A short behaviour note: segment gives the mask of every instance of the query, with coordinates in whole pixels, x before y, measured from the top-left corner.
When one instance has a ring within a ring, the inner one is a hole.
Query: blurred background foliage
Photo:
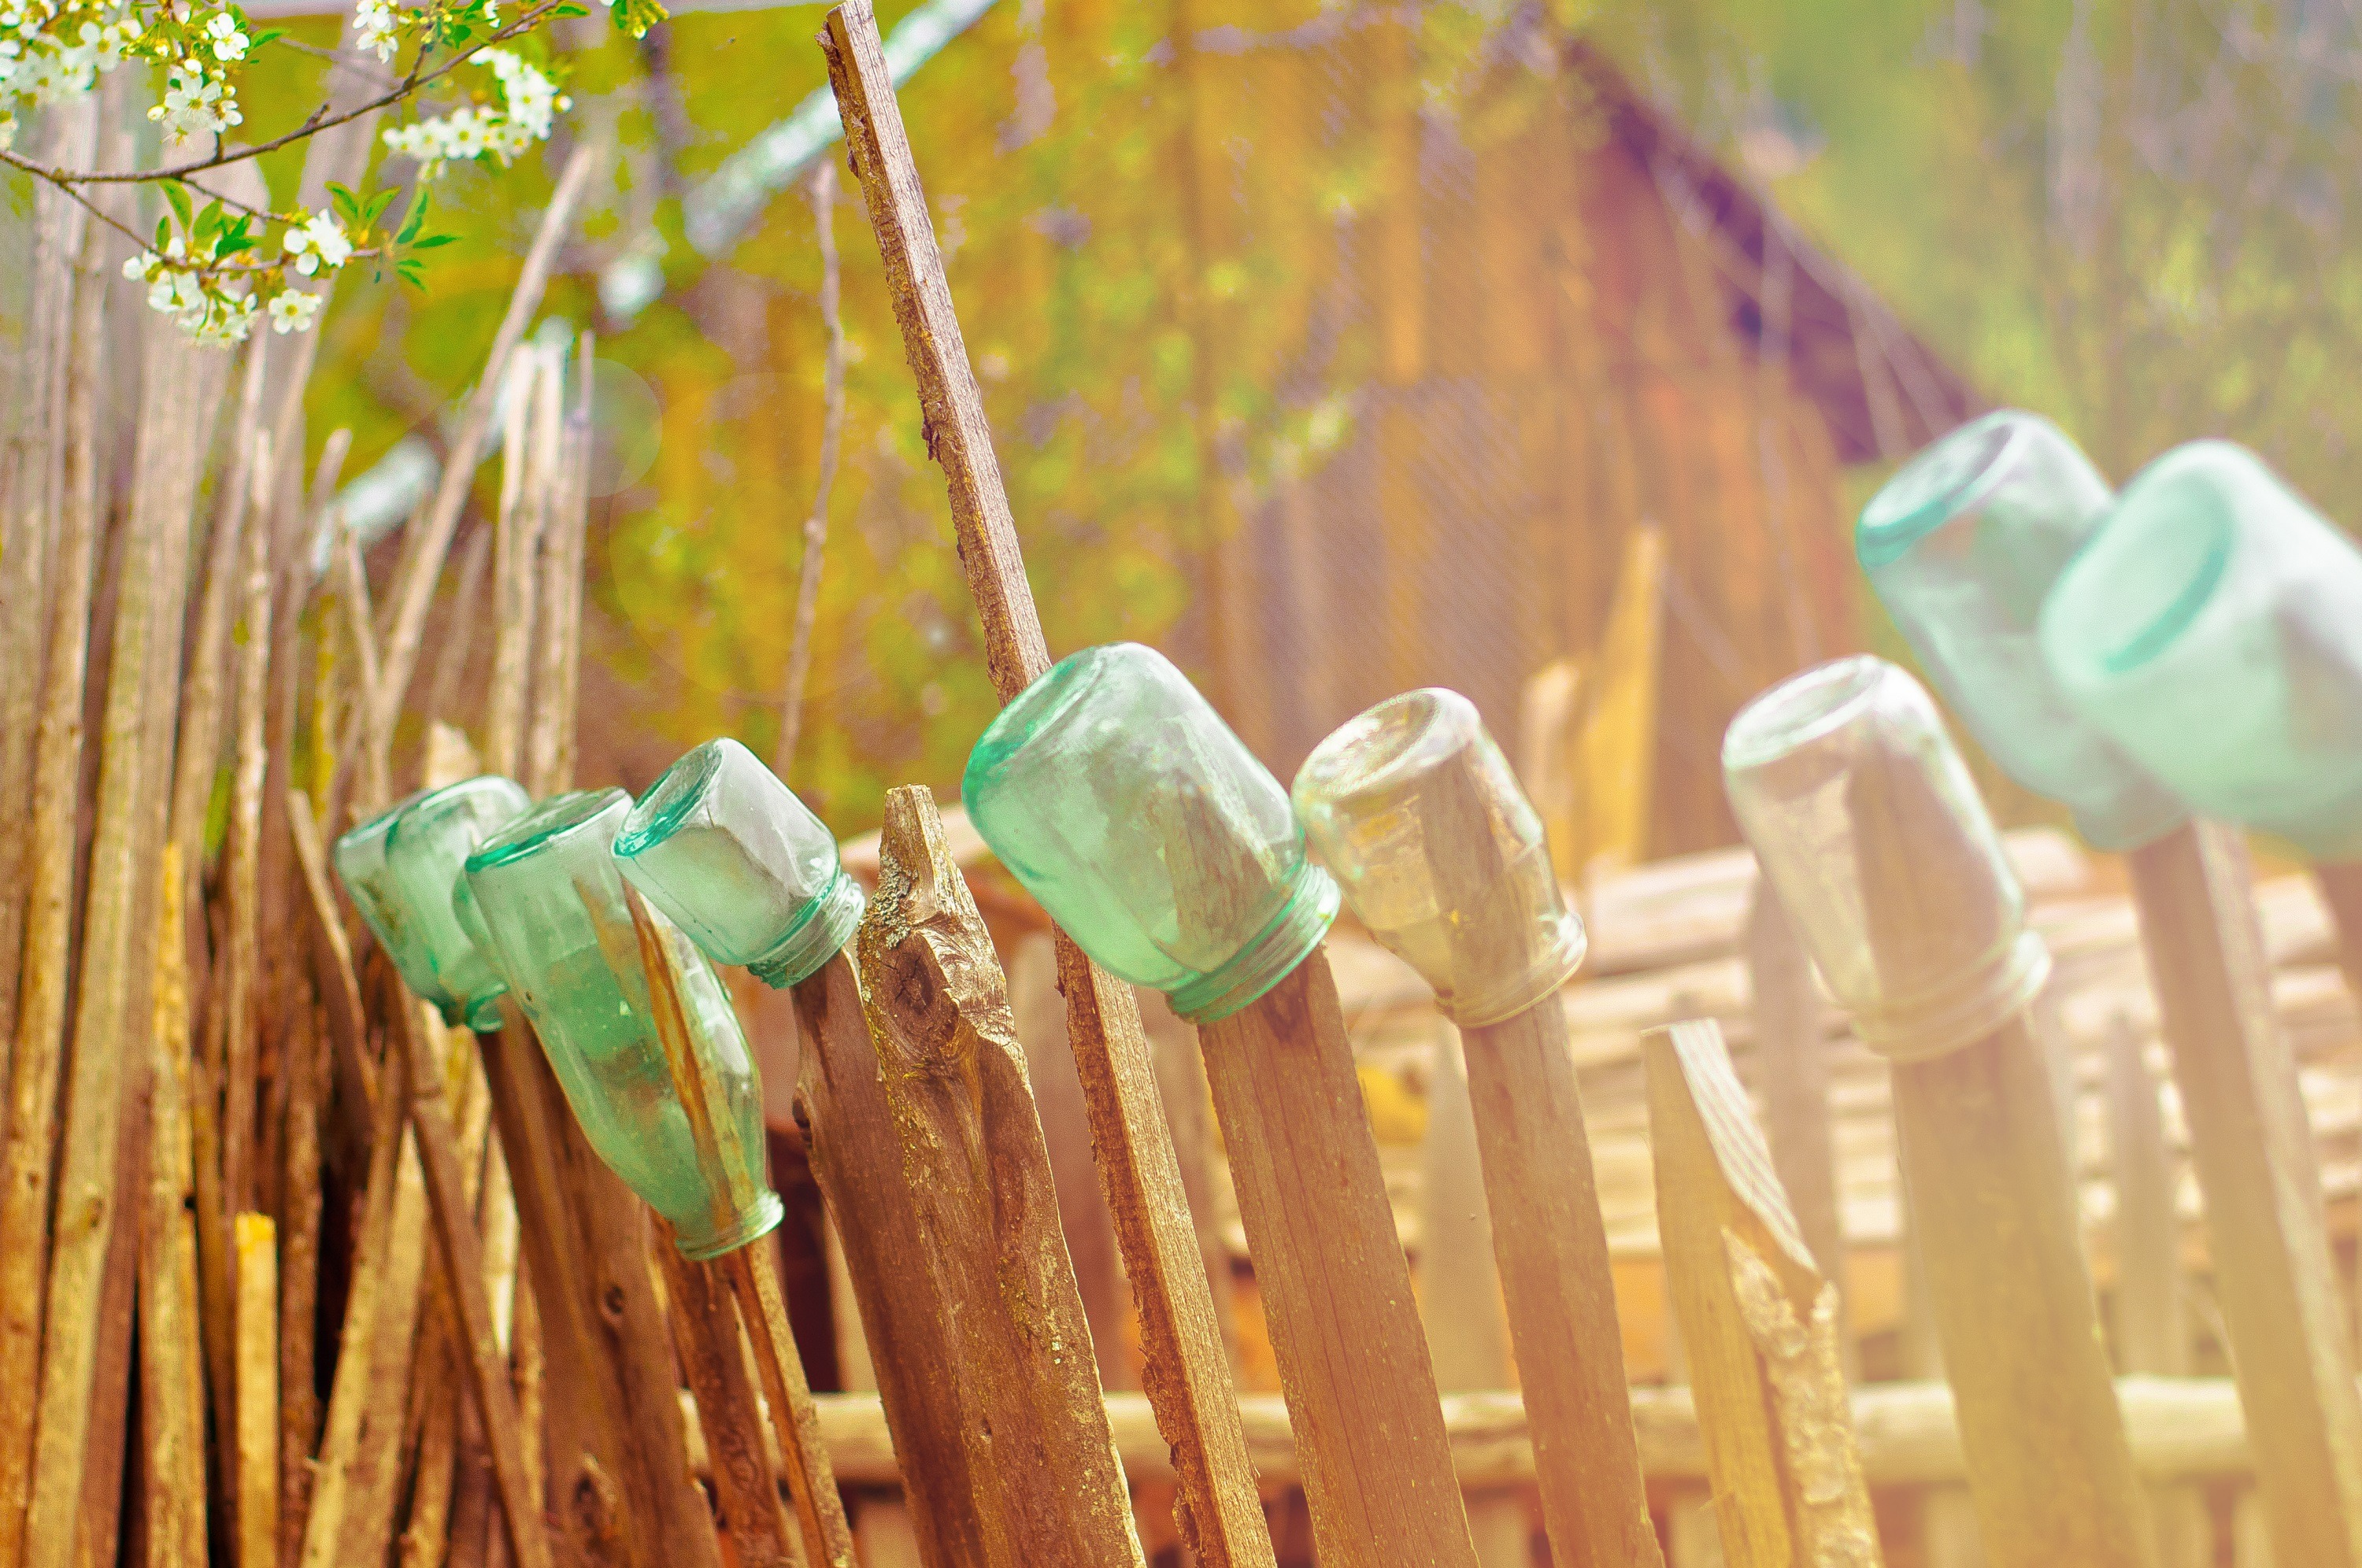
[[[2362,325],[2356,14],[2345,0],[1437,0],[1387,6],[1346,0],[1003,0],[924,68],[901,94],[1054,652],[1120,636],[1164,640],[1187,619],[1198,558],[1273,476],[1315,467],[1345,437],[1381,345],[1334,320],[1323,282],[1400,192],[1373,116],[1272,102],[1271,83],[1369,71],[1473,147],[1517,135],[1555,94],[1575,92],[1549,40],[1584,37],[1778,203],[1806,237],[1852,268],[1987,398],[2051,413],[2119,480],[2170,443],[2213,433],[2249,442],[2336,517],[2355,514],[2352,452],[2362,401],[2335,395]],[[553,40],[577,105],[545,159],[553,170],[572,137],[612,138],[616,156],[547,309],[599,329],[602,499],[595,502],[584,766],[637,787],[683,745],[723,730],[769,754],[820,442],[822,347],[812,213],[798,190],[780,193],[725,259],[707,266],[679,238],[681,193],[824,81],[816,4],[683,14],[635,46],[590,18]],[[861,829],[888,783],[922,778],[947,790],[995,703],[858,193],[837,205],[849,348],[846,463],[834,497],[810,706],[793,779],[842,832]],[[355,276],[340,285],[310,412],[313,445],[338,425],[355,431],[349,476],[410,432],[430,433],[480,360],[547,182],[540,163],[504,173],[461,167],[437,182],[436,207],[463,240],[441,252],[426,298]],[[595,275],[651,224],[667,240],[668,294],[627,326],[601,320]],[[298,56],[248,90],[256,123],[297,112],[313,86]],[[1305,57],[1284,79],[1247,68],[1276,50]],[[297,32],[333,44],[332,19]]]

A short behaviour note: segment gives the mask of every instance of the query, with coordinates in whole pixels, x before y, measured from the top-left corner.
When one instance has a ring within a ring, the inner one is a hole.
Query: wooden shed
[[[1977,409],[1975,394],[1842,267],[1798,236],[1749,179],[1709,154],[1594,49],[1535,24],[1532,38],[1498,41],[1499,105],[1476,87],[1451,117],[1417,113],[1382,37],[1364,39],[1348,69],[1342,44],[1245,50],[1226,65],[1218,114],[1250,137],[1310,81],[1342,113],[1375,115],[1391,200],[1331,252],[1282,386],[1363,348],[1375,368],[1340,413],[1351,434],[1241,509],[1203,566],[1203,591],[1183,638],[1239,730],[1284,777],[1334,723],[1394,690],[1441,683],[1473,697],[1506,745],[1518,744],[1520,688],[1553,660],[1586,661],[1576,705],[1602,700],[1606,665],[1650,656],[1650,815],[1631,859],[1734,843],[1716,765],[1721,731],[1745,698],[1799,667],[1859,646],[1846,468],[1897,458]],[[1604,649],[1618,579],[1643,528],[1662,539],[1661,563],[1639,559],[1629,647]],[[1205,227],[1253,221],[1243,183]]]

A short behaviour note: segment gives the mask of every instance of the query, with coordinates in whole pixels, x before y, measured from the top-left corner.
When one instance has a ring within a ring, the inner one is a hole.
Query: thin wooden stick
[[[311,1032],[297,1031],[286,1066],[288,1077],[281,1250],[280,1344],[281,1366],[279,1556],[284,1565],[297,1562],[313,1485],[312,1456],[321,1414],[315,1388],[315,1353],[322,1206],[319,1100],[324,1091],[329,1029],[322,1010],[315,1007]]]
[[[2280,1559],[2324,1568],[2362,1568],[2362,1412],[2344,1303],[2324,1220],[2319,1165],[2289,1043],[2275,1013],[2242,839],[2217,824],[2187,824],[2128,856],[2149,967],[2190,1131],[2192,1157],[2204,1195],[2212,1255],[2235,1375],[2256,1426],[2259,1484]]]
[[[1055,1185],[991,938],[946,845],[931,790],[904,786],[885,798],[879,889],[856,938],[871,1028],[930,1265],[939,1279],[961,1351],[947,1394],[960,1404],[976,1470],[1000,1483],[983,1510],[990,1560],[1009,1564],[1142,1562],[1120,1465],[1105,1419],[1089,1329],[1059,1225]]]
[[[21,1198],[46,1239],[50,1133],[54,1122],[71,964],[85,690],[90,649],[93,577],[98,532],[96,386],[101,370],[103,290],[92,285],[76,295],[65,416],[67,435],[56,594],[35,759],[24,940],[25,973],[8,1086],[6,1154],[0,1156],[0,1235],[21,1184],[31,1184]],[[0,1400],[18,1401],[0,1418],[0,1441],[16,1462],[0,1461],[0,1491],[19,1518],[28,1501],[20,1443],[28,1450],[39,1330],[38,1299],[31,1295],[11,1297],[15,1316],[0,1315],[0,1361],[19,1379]],[[39,1257],[12,1253],[0,1270],[10,1289],[38,1293],[43,1267]],[[22,1542],[0,1521],[0,1562]],[[94,281],[94,261],[84,258],[85,282]],[[42,1138],[36,1158],[24,1137]]]
[[[592,370],[586,333],[579,365],[577,406],[567,414],[556,454],[542,552],[542,578],[538,592],[539,636],[534,681],[535,700],[524,763],[524,780],[537,797],[570,788],[579,657],[579,636],[591,434],[590,417]],[[553,375],[552,403],[562,395],[562,376]]]
[[[265,745],[268,658],[270,648],[273,580],[268,530],[259,518],[245,531],[240,620],[244,634],[237,667],[237,726],[225,872],[228,926],[226,1066],[222,1142],[223,1191],[233,1210],[248,1206],[260,1028],[259,998],[261,981],[259,847],[263,783],[268,758]]]
[[[366,1021],[349,944],[327,877],[326,860],[307,796],[299,790],[290,790],[287,801],[290,834],[315,920],[333,955],[333,986],[327,988],[332,1005],[343,1008],[348,1016],[345,1029],[333,1034],[340,1091],[355,1098],[364,1110],[374,1108],[378,1092],[376,1067],[360,1048]]]
[[[485,361],[485,370],[470,398],[429,508],[413,523],[417,544],[392,591],[389,634],[384,639],[380,687],[368,715],[369,744],[377,750],[387,745],[415,667],[436,580],[474,477],[477,460],[507,364],[543,294],[562,240],[592,173],[607,156],[605,145],[587,138],[578,143],[559,175]]]
[[[958,1377],[958,1351],[938,1280],[927,1262],[912,1194],[900,1160],[899,1139],[850,954],[839,953],[793,989],[801,1054],[797,1105],[811,1167],[833,1220],[884,1415],[901,1468],[916,1549],[926,1568],[979,1568],[987,1562],[982,1508],[991,1480],[973,1468],[956,1404],[937,1395]]]
[[[509,1548],[519,1568],[548,1568],[553,1560],[538,1502],[528,1485],[523,1456],[524,1441],[503,1355],[494,1333],[479,1238],[441,1081],[415,1013],[405,1008],[396,1024],[409,1055],[412,1124],[415,1129],[447,1287],[465,1342],[463,1359],[492,1459],[495,1478],[502,1501]]]
[[[733,1216],[747,1213],[756,1198],[747,1174],[757,1167],[738,1143],[737,1122],[716,1083],[704,1072],[690,1033],[678,966],[684,961],[671,944],[686,940],[657,925],[637,893],[626,884],[625,896],[658,1033],[704,1182],[721,1213]],[[807,1556],[819,1562],[852,1564],[851,1531],[824,1449],[817,1445],[810,1387],[773,1281],[767,1295],[750,1287],[738,1293],[741,1315],[762,1374]],[[728,1255],[734,1287],[750,1275],[743,1264],[746,1253],[766,1249],[745,1244]],[[584,897],[585,908],[595,908],[595,899]]]
[[[1275,1561],[1238,1416],[1235,1395],[1168,1129],[1158,1102],[1153,1066],[1130,987],[1094,966],[1065,933],[1057,933],[1058,967],[1072,1043],[1092,1122],[1095,1150],[1141,1321],[1145,1389],[1177,1460],[1182,1538],[1209,1568],[1268,1568]],[[961,560],[981,619],[988,671],[1004,703],[1045,671],[1050,664],[984,415],[869,0],[854,0],[831,11],[822,41],[855,172],[862,186],[935,456],[945,470]]]
[[[2337,944],[2338,961],[2349,989],[2358,1000],[2362,1000],[2362,862],[2321,863],[2313,867],[2314,880],[2333,918]]]
[[[768,1403],[784,1469],[795,1497],[808,1560],[825,1568],[853,1568],[855,1559],[850,1529],[819,1430],[812,1397],[793,1339],[767,1248],[748,1245],[724,1255],[717,1264],[735,1295]],[[799,1475],[808,1478],[804,1489],[795,1485]]]
[[[168,841],[161,869],[153,1058],[149,1181],[139,1284],[142,1428],[147,1449],[148,1568],[204,1568],[206,1555],[205,1394],[199,1330],[195,1228],[191,1208],[192,1165],[189,1091],[190,1042],[182,904],[189,883],[179,873],[179,845]]]
[[[53,1224],[45,1166],[58,1129],[52,1117],[28,1125],[12,1114],[4,1192],[0,1192],[0,1562],[20,1548],[26,1568],[63,1568],[72,1559],[100,1354],[100,1311],[114,1226],[125,1196],[115,1189],[127,1086],[145,1089],[145,1052],[125,1053],[116,1043],[147,1027],[156,878],[164,835],[197,458],[204,421],[189,416],[202,403],[205,365],[169,322],[148,326],[140,439],[108,692],[57,1191],[65,1196]],[[21,1448],[23,1414],[38,1397],[39,1429]],[[30,1353],[33,1326],[39,1331],[38,1396]],[[47,1300],[37,1305],[44,1253],[49,1258]]]
[[[1819,1272],[1794,1220],[1716,1027],[1711,1021],[1651,1032],[1645,1045],[1650,1133],[1668,1287],[1678,1310],[1726,1560],[1736,1568],[1788,1568],[1789,1563],[1872,1568],[1881,1559],[1837,1344],[1836,1291]]]
[[[278,1282],[275,1227],[268,1215],[243,1212],[236,1219],[237,1298],[236,1336],[237,1347],[237,1568],[276,1568],[280,1517],[278,1443],[279,1388],[276,1333]]]
[[[783,780],[789,778],[801,731],[803,705],[815,637],[819,594],[828,529],[828,511],[839,461],[845,411],[844,385],[845,337],[840,308],[840,266],[833,223],[838,188],[834,162],[823,159],[812,171],[810,193],[822,269],[818,303],[827,340],[823,377],[823,420],[814,500],[802,530],[803,547],[778,739],[772,771]]]
[[[746,1568],[791,1562],[790,1529],[781,1507],[770,1441],[743,1352],[739,1316],[729,1286],[709,1264],[695,1264],[681,1256],[669,1225],[658,1225],[652,1247],[664,1275],[677,1348],[696,1405],[720,1514],[737,1562]]]

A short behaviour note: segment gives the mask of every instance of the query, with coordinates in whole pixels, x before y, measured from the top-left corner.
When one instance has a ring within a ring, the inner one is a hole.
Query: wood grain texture
[[[276,1228],[267,1214],[240,1213],[234,1223],[237,1255],[237,1421],[235,1463],[237,1474],[237,1562],[239,1568],[276,1568],[279,1541],[279,1373],[277,1342],[278,1262]]]
[[[1904,1172],[1929,1280],[1932,1309],[1958,1405],[1960,1435],[1989,1561],[1994,1568],[2051,1568],[2067,1562],[2096,1568],[2154,1568],[2154,1549],[2100,1338],[2047,1064],[2023,1014],[1984,1039],[1941,1058],[1895,1066],[1893,1090]]]
[[[1778,1182],[1768,1149],[1715,1025],[1709,1021],[1651,1032],[1645,1046],[1649,1109],[1667,1279],[1687,1355],[1725,1559],[1742,1567],[1870,1565],[1879,1562],[1878,1540],[1850,1418],[1836,1337],[1835,1292],[1819,1273]]]
[[[166,845],[158,928],[170,938],[159,942],[152,1068],[150,1160],[139,1280],[141,1427],[147,1448],[148,1568],[203,1568],[206,1555],[205,1401],[197,1290],[189,1089],[189,1010],[185,981],[186,944],[179,939],[187,879],[179,875],[177,845]]]
[[[2328,1568],[2362,1568],[2362,1418],[2343,1298],[2325,1226],[2319,1167],[2293,1059],[2269,996],[2270,967],[2251,900],[2247,856],[2236,832],[2213,823],[2189,823],[2128,856],[2143,937],[2202,1190],[2217,1288],[2237,1380],[2256,1423],[2260,1485],[2280,1560]]]
[[[1126,985],[1097,968],[1063,933],[1055,933],[1060,989],[1068,1002],[1068,1029],[1091,1120],[1094,1149],[1140,1320],[1144,1355],[1143,1386],[1177,1457],[1181,1536],[1208,1568],[1267,1568],[1275,1562],[1236,1409],[1233,1387],[1136,1006]],[[923,409],[930,449],[946,470],[960,558],[981,619],[988,670],[1004,702],[1049,668],[1046,648],[918,175],[906,141],[870,0],[852,0],[831,12],[821,41],[844,126],[852,169],[861,183]]]
[[[956,1375],[953,1330],[923,1253],[915,1205],[904,1176],[894,1123],[851,958],[842,952],[792,989],[802,1049],[796,1105],[812,1169],[834,1225],[894,1452],[900,1459],[916,1550],[926,1568],[978,1568],[986,1562],[985,1529],[977,1501],[983,1479],[974,1474],[954,1403],[935,1397]]]
[[[929,790],[907,786],[889,791],[884,805],[880,879],[855,940],[867,1010],[926,1256],[955,1332],[955,1375],[942,1393],[958,1401],[973,1467],[997,1483],[983,1513],[988,1558],[997,1563],[1098,1565],[1144,1561],[1101,1400],[1091,1333],[1060,1226],[1056,1187],[991,938],[954,862]]]
[[[1451,1459],[1433,1373],[1326,955],[1317,951],[1268,993],[1230,1017],[1200,1026],[1200,1042],[1297,1444],[1318,1554],[1330,1568],[1409,1563],[1475,1566],[1475,1555]]]
[[[1462,1031],[1470,1097],[1497,1258],[1520,1378],[1534,1417],[1543,1514],[1553,1551],[1572,1568],[1623,1568],[1660,1562],[1635,1441],[1606,1229],[1561,999],[1554,991],[1520,1014]],[[1490,806],[1467,771],[1445,767],[1427,774],[1419,787],[1420,843],[1439,900],[1459,915],[1451,927],[1453,973],[1463,976],[1511,973],[1529,962],[1540,933],[1492,827]]]
[[[658,1223],[651,1250],[663,1272],[675,1342],[696,1408],[718,1511],[736,1562],[745,1568],[769,1568],[790,1562],[789,1527],[781,1507],[772,1450],[742,1346],[738,1315],[728,1284],[709,1265],[682,1258],[669,1226]]]

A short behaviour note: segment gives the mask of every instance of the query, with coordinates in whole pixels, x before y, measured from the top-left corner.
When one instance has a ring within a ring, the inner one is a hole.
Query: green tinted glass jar
[[[1320,742],[1299,770],[1290,793],[1322,864],[1341,885],[1347,904],[1377,939],[1417,968],[1457,1021],[1471,1027],[1499,1021],[1551,995],[1576,972],[1587,947],[1584,925],[1563,902],[1540,822],[1472,701],[1454,690],[1429,689],[1401,694],[1365,712]]]
[[[974,747],[962,785],[969,819],[1002,863],[1098,963],[1119,977],[1164,991],[1179,1016],[1199,1023],[1225,1017],[1265,993],[1317,948],[1339,908],[1336,884],[1307,858],[1304,837],[1285,792],[1175,667],[1153,650],[1132,643],[1089,648],[1060,662],[1006,707]]]
[[[2173,449],[2134,479],[2090,545],[2062,576],[2040,619],[2042,647],[2052,669],[2076,707],[2202,812],[2278,834],[2324,860],[2362,856],[2362,552],[2245,448],[2227,442],[2202,441]]]
[[[466,858],[482,841],[524,812],[531,802],[522,786],[503,777],[486,774],[417,796],[396,816],[384,841],[384,858],[393,891],[406,913],[402,928],[407,941],[392,954],[411,989],[436,1005],[447,1022],[489,1032],[500,1027],[499,998],[507,990],[476,925],[463,873]]]
[[[2187,813],[2181,802],[2070,702],[2042,657],[2036,623],[2051,586],[2107,513],[2113,498],[2105,480],[2073,443],[2047,420],[2022,411],[2002,410],[1961,426],[1915,456],[1870,501],[1856,527],[1857,556],[1877,593],[1936,686],[1975,738],[2015,780],[2070,806],[2085,838],[2104,850],[2136,847],[2177,825]]]
[[[624,876],[718,963],[741,965],[775,988],[788,988],[813,974],[850,939],[863,914],[864,898],[858,883],[842,869],[836,840],[824,825],[747,747],[722,737],[693,749],[672,765],[633,807],[613,848]]]
[[[606,1165],[672,1224],[684,1254],[701,1259],[730,1251],[770,1231],[784,1213],[766,1177],[760,1088],[756,1069],[729,998],[707,959],[657,911],[648,912],[674,961],[690,1050],[725,1111],[714,1124],[716,1147],[701,1151],[675,1082],[656,1017],[623,878],[610,851],[632,802],[622,790],[578,791],[544,801],[483,845],[467,862],[466,875],[492,947],[591,1146]]]
[[[387,840],[397,818],[419,795],[414,794],[340,836],[332,848],[331,860],[339,879],[379,944],[391,955],[398,955],[406,944],[403,907],[392,885],[386,857]]]

